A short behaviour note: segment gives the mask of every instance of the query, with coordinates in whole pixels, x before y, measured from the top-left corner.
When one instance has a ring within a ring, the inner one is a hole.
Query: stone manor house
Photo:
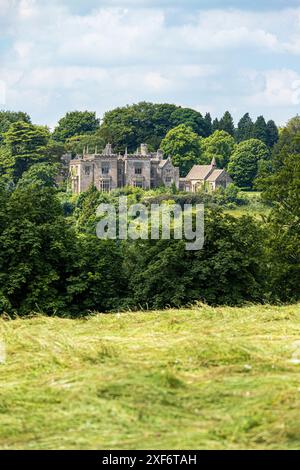
[[[178,189],[195,192],[202,184],[208,184],[209,188],[213,190],[220,186],[226,187],[232,180],[225,170],[217,170],[214,158],[210,165],[195,165],[189,173],[186,178],[179,178],[179,169],[173,165],[170,157],[164,159],[161,149],[154,153],[149,152],[146,144],[142,144],[136,153],[130,154],[126,151],[124,155],[114,153],[110,144],[107,144],[102,153],[96,153],[91,154],[86,151],[84,151],[82,156],[77,156],[69,161],[69,174],[73,193],[80,193],[86,191],[92,184],[100,191],[108,192],[114,189],[126,186],[132,186],[147,189],[155,188],[163,185],[167,187],[174,185]]]

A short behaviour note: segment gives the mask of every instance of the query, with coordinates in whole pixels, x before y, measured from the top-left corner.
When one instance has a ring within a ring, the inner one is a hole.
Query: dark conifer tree
[[[241,142],[242,141],[247,140],[253,137],[253,122],[249,114],[250,113],[246,113],[240,120],[237,127],[236,134],[236,138],[237,142]]]
[[[278,130],[278,129],[274,121],[273,120],[269,120],[267,123],[267,144],[269,147],[273,147],[277,142],[279,137]]]
[[[216,118],[215,118],[212,124],[212,132],[216,132],[214,131],[219,130],[219,120]]]
[[[229,111],[226,111],[223,116],[220,120],[219,125],[219,130],[223,130],[233,136],[235,131],[234,126],[234,122],[232,117]]]
[[[206,130],[206,135],[207,137],[211,135],[212,133],[212,119],[210,113],[206,113],[204,118]]]
[[[253,127],[253,135],[252,137],[260,140],[266,144],[267,144],[268,140],[267,131],[267,125],[265,120],[263,116],[258,116],[258,117]]]

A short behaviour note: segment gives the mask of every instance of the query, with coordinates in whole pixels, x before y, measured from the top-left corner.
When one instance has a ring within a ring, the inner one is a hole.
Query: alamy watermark
[[[118,207],[113,204],[101,203],[97,209],[97,216],[101,218],[97,225],[96,230],[98,238],[103,239],[119,239],[124,240],[128,239],[135,240],[139,239],[148,240],[157,240],[161,239],[166,240],[173,238],[178,240],[182,239],[186,241],[186,250],[198,250],[203,248],[204,240],[204,204],[184,204],[183,208],[178,204],[173,203],[169,204],[164,203],[147,205],[139,203],[128,205],[128,201],[126,196],[120,196]]]

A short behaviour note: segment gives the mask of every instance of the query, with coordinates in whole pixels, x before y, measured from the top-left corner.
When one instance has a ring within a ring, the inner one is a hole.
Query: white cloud
[[[251,46],[258,46],[270,49],[275,49],[278,44],[278,40],[275,34],[264,29],[263,21],[261,23],[254,21],[255,15],[238,11],[213,10],[206,12],[200,12],[196,22],[182,26],[180,33],[182,40],[191,47],[201,50],[211,50]]]
[[[21,19],[23,20],[30,19],[37,15],[38,13],[38,8],[37,4],[35,0],[20,0],[18,7],[18,13]]]
[[[38,119],[45,114],[44,121],[56,119],[68,109],[91,107],[101,112],[115,105],[145,99],[177,102],[200,108],[205,113],[205,103],[209,104],[208,110],[220,114],[219,110],[227,108],[239,110],[238,97],[243,96],[241,102],[254,106],[295,106],[298,102],[298,74],[296,66],[282,64],[276,65],[277,56],[281,61],[300,53],[300,8],[263,12],[252,12],[226,8],[200,11],[189,9],[171,13],[163,8],[98,7],[104,2],[94,2],[95,9],[84,14],[76,14],[61,0],[46,2],[39,0],[0,0],[0,35],[5,35],[7,42],[2,49],[0,44],[0,78],[7,83],[7,106],[25,109]],[[256,69],[266,69],[265,62],[271,70],[250,73],[242,80],[238,80],[240,70],[246,66]],[[247,63],[248,58],[261,63]],[[172,21],[172,16],[177,14],[176,21]]]
[[[285,69],[279,70],[271,70],[261,73],[255,72],[248,78],[252,81],[262,77],[264,83],[260,90],[248,97],[247,102],[252,105],[258,105],[276,107],[296,106],[300,104],[300,74],[299,74],[293,70]]]

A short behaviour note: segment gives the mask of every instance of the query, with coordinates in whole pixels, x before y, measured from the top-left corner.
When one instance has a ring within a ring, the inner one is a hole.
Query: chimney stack
[[[148,153],[148,151],[147,144],[143,143],[142,142],[140,152],[142,156],[146,156]]]

